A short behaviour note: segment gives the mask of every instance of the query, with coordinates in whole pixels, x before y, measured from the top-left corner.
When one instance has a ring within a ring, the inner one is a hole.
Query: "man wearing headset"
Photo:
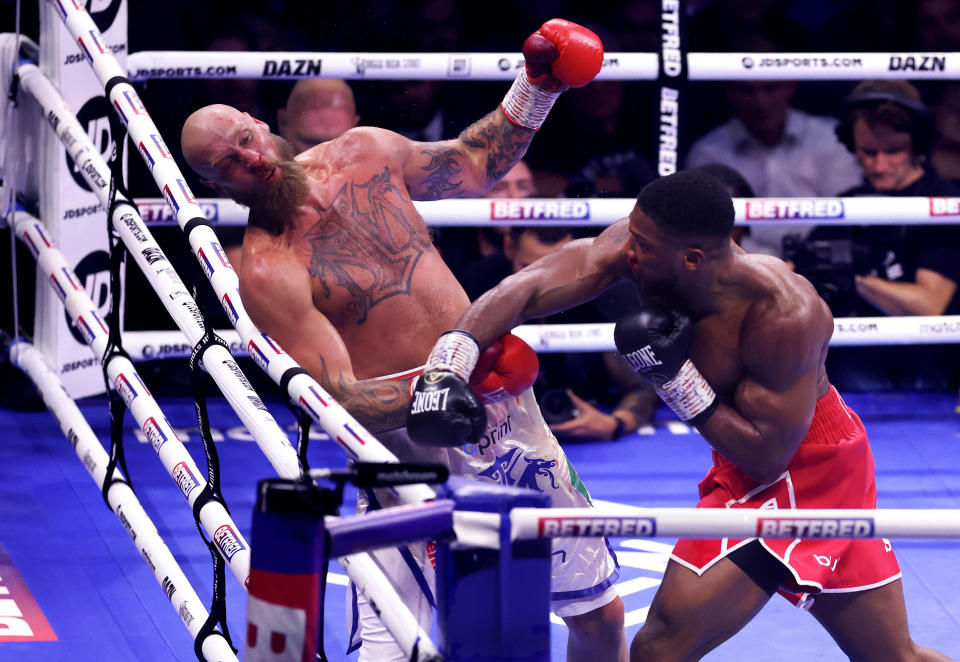
[[[822,226],[813,231],[805,244],[809,248],[818,241],[821,254],[837,255],[838,242],[847,241],[845,252],[849,257],[849,296],[826,297],[837,316],[914,315],[960,314],[960,247],[960,227],[953,225],[912,225],[908,226]],[[932,113],[923,103],[916,88],[905,80],[861,81],[843,103],[837,133],[839,139],[857,157],[864,174],[864,183],[841,195],[960,197],[960,186],[942,178],[927,164],[926,157],[936,135]],[[892,384],[871,384],[867,386],[907,386],[918,385],[899,381],[916,375],[917,363],[904,357],[902,375],[893,375]],[[814,265],[805,268],[802,260],[797,260],[797,270],[810,278]],[[927,349],[936,352],[947,351],[945,346]],[[926,351],[915,347],[904,351]],[[936,213],[935,205],[930,207],[932,216]],[[869,348],[856,348],[866,354]]]

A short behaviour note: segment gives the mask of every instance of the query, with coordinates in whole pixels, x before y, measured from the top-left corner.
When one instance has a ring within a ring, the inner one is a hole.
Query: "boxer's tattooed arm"
[[[408,381],[348,380],[341,372],[333,376],[324,359],[320,357],[320,375],[312,375],[364,428],[373,433],[400,428],[406,424],[406,417],[409,404],[409,385]]]
[[[533,130],[515,125],[507,119],[498,108],[463,130],[458,139],[470,148],[488,151],[484,170],[490,185],[505,175],[524,155],[535,133]]]
[[[429,163],[422,169],[428,173],[419,183],[418,190],[413,193],[417,199],[426,200],[436,200],[454,196],[461,192],[463,168],[460,164],[461,151],[453,148],[444,148],[434,149],[422,149],[422,153],[429,158]]]
[[[417,200],[433,200],[464,195],[477,195],[486,191],[509,171],[523,156],[535,132],[513,124],[497,109],[466,128],[456,141],[424,145],[420,150],[421,160],[420,170],[407,179],[410,195]]]

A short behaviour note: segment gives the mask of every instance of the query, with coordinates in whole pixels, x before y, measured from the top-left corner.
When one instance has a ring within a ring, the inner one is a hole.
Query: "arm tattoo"
[[[349,383],[341,372],[337,377],[332,376],[324,359],[320,356],[321,374],[313,377],[362,425],[369,431],[373,433],[400,428],[405,425],[409,400],[408,382],[402,381],[356,380]]]
[[[460,141],[473,149],[487,150],[486,177],[492,182],[501,178],[522,158],[536,131],[514,125],[498,108],[465,129],[459,136]]]
[[[436,200],[453,196],[461,190],[462,178],[455,180],[462,172],[463,168],[456,158],[463,156],[458,150],[451,148],[443,148],[441,149],[423,149],[422,153],[430,158],[430,161],[423,169],[429,173],[421,183],[418,197],[425,200]]]

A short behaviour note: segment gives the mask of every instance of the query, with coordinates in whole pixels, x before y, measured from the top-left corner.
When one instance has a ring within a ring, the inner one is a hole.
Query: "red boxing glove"
[[[549,73],[566,87],[582,87],[594,79],[601,69],[604,51],[600,38],[592,31],[578,24],[562,19],[555,18],[544,23],[539,30],[530,35],[524,43],[523,48],[528,78],[534,83],[546,88],[554,87],[545,78],[545,74]],[[553,89],[550,91],[562,91],[562,89]]]
[[[539,374],[539,364],[537,356],[533,349],[519,337],[508,333],[485,349],[481,354],[469,380],[469,386],[484,404],[490,404],[519,395],[532,386]]]

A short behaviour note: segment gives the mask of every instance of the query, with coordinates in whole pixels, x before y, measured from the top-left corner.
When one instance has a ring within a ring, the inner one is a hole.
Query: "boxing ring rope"
[[[209,614],[129,485],[123,481],[111,482],[106,493],[106,501],[126,530],[132,542],[152,572],[157,582],[168,596],[182,623],[195,641]],[[73,400],[67,395],[60,380],[46,363],[40,351],[28,343],[19,340],[11,345],[11,360],[32,379],[48,408],[56,417],[64,434],[70,441],[77,455],[98,488],[102,491],[109,459],[108,455]],[[216,629],[213,636],[206,636],[201,643],[201,649],[206,660],[236,661],[237,657],[226,640]]]
[[[130,361],[121,355],[113,355],[106,366],[110,385],[122,398],[154,449],[169,475],[192,508],[207,484],[206,480]],[[102,357],[107,347],[109,332],[97,314],[96,307],[58,249],[46,235],[40,222],[25,212],[16,212],[15,217],[15,233],[33,251],[39,271],[48,275],[48,282],[58,294],[71,318],[96,356]],[[207,500],[199,510],[199,520],[209,539],[215,541],[217,549],[241,585],[246,585],[250,572],[250,547],[222,503],[216,500]],[[225,544],[236,541],[236,545],[227,549]],[[50,410],[59,418],[59,410]]]
[[[347,452],[350,457],[369,462],[397,462],[396,457],[382,445],[266,334],[261,333],[246,314],[239,297],[237,276],[228,261],[213,230],[194,200],[181,172],[165,147],[157,129],[139,97],[110,51],[102,46],[100,33],[86,10],[75,3],[57,3],[61,17],[67,29],[80,45],[112,105],[120,117],[168,203],[176,212],[177,220],[227,314],[258,366],[289,394],[290,398],[327,431]],[[426,485],[405,485],[394,488],[401,501],[411,503],[433,498],[435,492]]]
[[[127,63],[130,80],[229,78],[272,79],[327,78],[393,80],[418,80],[477,81],[512,80],[524,62],[522,53],[477,53],[350,52],[142,51],[128,55]],[[904,78],[904,72],[917,79],[960,79],[960,52],[908,52],[830,53],[774,52],[727,53],[690,52],[686,54],[689,80],[847,80]],[[658,78],[658,53],[609,52],[604,54],[603,67],[596,80],[652,81]]]
[[[960,223],[960,197],[904,197],[733,198],[736,225],[848,225],[853,224],[886,225],[951,225]],[[605,227],[629,214],[636,201],[632,198],[582,198],[572,199],[550,198],[507,199],[452,199],[432,201],[414,201],[414,206],[427,225],[437,227],[523,226],[540,225],[579,227]],[[213,225],[242,226],[248,222],[248,208],[228,198],[196,198],[195,202]],[[146,225],[173,225],[177,222],[162,198],[136,198],[136,202]]]
[[[167,311],[192,345],[201,340],[205,332],[203,318],[194,300],[141,219],[135,208],[128,204],[120,204],[113,212],[112,224],[130,253],[153,287]],[[204,369],[210,374],[242,421],[250,430],[262,451],[281,477],[295,478],[300,475],[299,458],[284,432],[266,409],[226,348],[216,345],[209,347],[202,360]],[[80,171],[105,208],[109,208],[109,196],[106,183],[110,181],[110,170],[88,136],[68,109],[56,89],[35,65],[25,64],[18,68],[22,86],[36,99],[70,155],[81,166]],[[107,333],[98,317],[79,328],[89,343],[94,320]],[[216,245],[210,255],[215,259]]]

